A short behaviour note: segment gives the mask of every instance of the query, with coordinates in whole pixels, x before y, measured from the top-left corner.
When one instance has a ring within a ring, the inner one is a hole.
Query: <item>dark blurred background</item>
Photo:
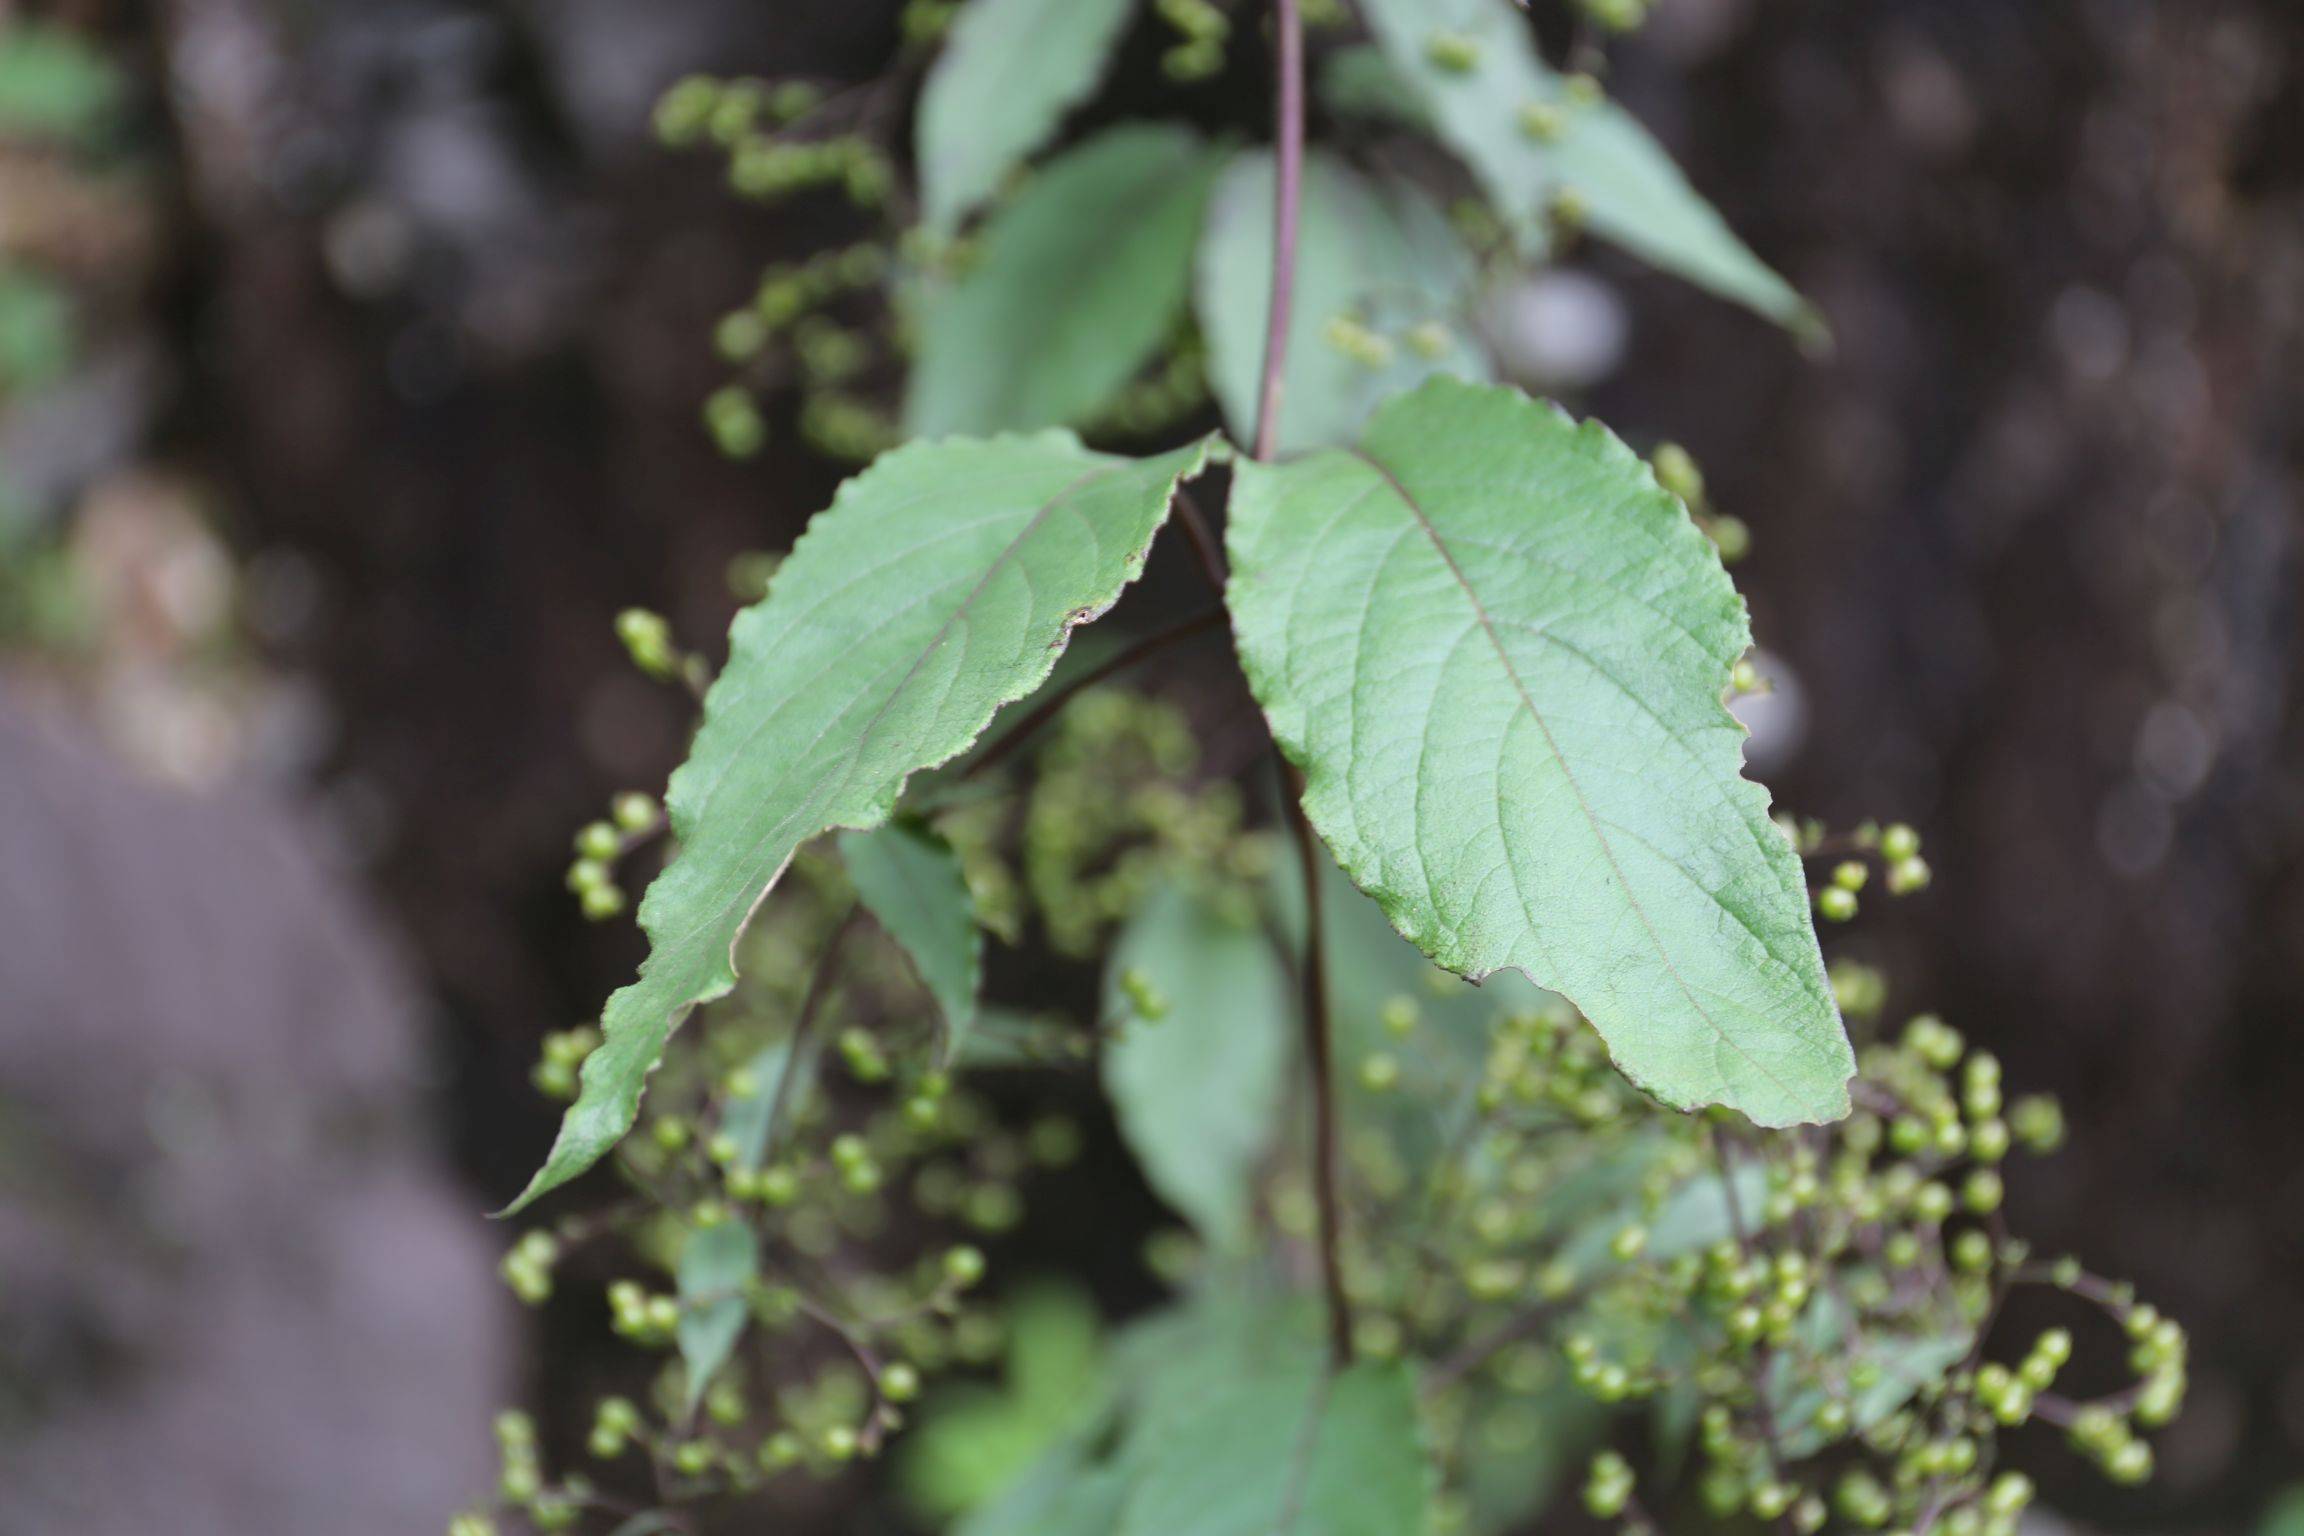
[[[852,236],[837,216],[745,211],[706,162],[668,157],[646,128],[655,93],[686,70],[864,79],[896,49],[895,4],[856,0],[85,0],[10,9],[0,24],[68,27],[113,61],[117,120],[96,150],[0,133],[0,621],[0,1268],[0,1533],[426,1530],[487,1482],[485,1413],[537,1381],[537,1349],[488,1272],[503,1234],[481,1223],[539,1159],[551,1114],[525,1083],[540,1034],[586,1019],[637,957],[629,926],[588,928],[561,887],[570,831],[620,787],[657,785],[679,752],[686,709],[623,665],[609,621],[627,603],[660,608],[698,642],[725,626],[730,556],[784,545],[843,472],[795,446],[786,402],[758,461],[718,458],[696,412],[720,376],[707,337],[768,261]],[[2037,1457],[2049,1503],[2083,1529],[2246,1532],[2304,1457],[2304,700],[2298,612],[2304,424],[2304,9],[2287,0],[1661,0],[1649,31],[1615,51],[1613,84],[1759,251],[1820,303],[1839,345],[1810,359],[1758,320],[1596,252],[1522,297],[1575,345],[1576,401],[1639,443],[1683,441],[1757,542],[1739,576],[1787,683],[1762,742],[1780,802],[1843,824],[1871,814],[1920,826],[1936,881],[1839,940],[2007,1059],[2011,1084],[2064,1095],[2071,1148],[2011,1182],[2017,1228],[2137,1283],[2195,1330],[2193,1396],[2145,1493],[2113,1496],[2055,1452]],[[1117,89],[1130,106],[1249,127],[1265,109],[1253,28],[1223,77],[1164,96],[1153,37],[1130,44]]]

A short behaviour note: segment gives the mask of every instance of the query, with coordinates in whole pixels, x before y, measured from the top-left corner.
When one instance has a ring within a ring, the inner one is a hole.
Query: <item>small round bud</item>
[[[884,1366],[879,1374],[878,1382],[881,1395],[890,1401],[900,1403],[912,1401],[918,1396],[921,1384],[917,1369],[908,1363],[897,1361]]]
[[[1693,456],[1678,443],[1666,442],[1658,446],[1651,457],[1651,463],[1656,476],[1663,488],[1692,508],[1701,508],[1705,499],[1705,483],[1703,475]]]
[[[1557,142],[1566,130],[1567,117],[1557,106],[1540,102],[1528,102],[1519,109],[1517,120],[1521,132],[1533,141],[1548,144]]]
[[[1432,33],[1426,40],[1426,56],[1435,67],[1451,73],[1467,73],[1476,68],[1480,60],[1480,46],[1477,40],[1463,33],[1442,30]]]
[[[1839,885],[1831,885],[1816,894],[1815,903],[1819,915],[1831,922],[1846,922],[1857,916],[1858,902],[1855,893]]]
[[[942,1265],[945,1278],[954,1285],[965,1288],[975,1285],[983,1278],[986,1266],[983,1254],[976,1248],[964,1245],[947,1250]]]

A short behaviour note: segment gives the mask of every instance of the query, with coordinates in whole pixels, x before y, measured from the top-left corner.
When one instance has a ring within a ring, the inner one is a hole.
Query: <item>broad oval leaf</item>
[[[1843,1116],[1854,1062],[1825,978],[1797,856],[1767,815],[1768,793],[1740,776],[1743,731],[1722,703],[1732,666],[1751,641],[1744,608],[1707,541],[1643,463],[1607,431],[1512,390],[1441,379],[1387,405],[1354,451],[1324,451],[1283,465],[1239,465],[1232,504],[1230,605],[1245,671],[1284,751],[1307,772],[1306,810],[1347,872],[1431,958],[1474,980],[1508,966],[1567,997],[1594,1023],[1627,1076],[1670,1105],[1726,1104],[1769,1126]]]
[[[1279,1130],[1291,1017],[1288,981],[1267,935],[1231,918],[1181,884],[1156,888],[1134,912],[1114,949],[1105,991],[1107,1016],[1125,1021],[1122,1038],[1103,1053],[1102,1076],[1122,1133],[1155,1191],[1214,1247],[1237,1248],[1249,1238],[1255,1173]],[[1119,978],[1138,969],[1166,999],[1159,1019],[1137,1017]]]
[[[689,759],[671,778],[666,803],[679,852],[647,890],[638,916],[652,943],[638,980],[608,999],[601,1043],[584,1064],[580,1091],[546,1163],[512,1210],[590,1167],[633,1125],[644,1085],[673,1029],[694,1005],[725,995],[735,984],[733,944],[800,844],[831,828],[871,829],[887,819],[908,777],[964,752],[1002,706],[1044,682],[1073,629],[1103,613],[1140,571],[1178,482],[1206,462],[1206,443],[1140,461],[1088,451],[1067,432],[913,445],[892,452],[847,483],[797,543],[763,600],[736,618],[729,661],[710,690]]]
[[[1433,1477],[1411,1377],[1400,1362],[1366,1362],[1332,1375],[1321,1369],[1264,1373],[1243,1371],[1238,1361],[1188,1412],[1169,1415],[1152,1427],[1137,1479],[1118,1526],[1118,1536],[1408,1536],[1426,1528]]]
[[[922,91],[915,139],[925,225],[934,232],[948,233],[995,189],[1014,167],[1048,141],[1068,111],[1092,93],[1130,17],[1135,0],[972,0],[960,10]]]
[[[1350,442],[1379,402],[1436,373],[1486,380],[1490,366],[1462,323],[1475,277],[1475,264],[1438,207],[1416,188],[1366,179],[1333,157],[1315,152],[1304,163],[1298,248],[1279,432],[1281,451]],[[1270,304],[1274,209],[1272,156],[1260,150],[1236,156],[1216,186],[1196,264],[1196,309],[1207,347],[1210,384],[1236,437],[1245,441],[1255,428]],[[1388,355],[1383,361],[1351,357],[1326,334],[1339,317],[1362,323]]]
[[[975,1021],[981,977],[982,935],[959,858],[941,836],[918,820],[900,818],[870,831],[843,833],[839,840],[843,862],[865,908],[906,954],[942,1016],[943,1058],[949,1063]]]
[[[1413,98],[1423,104],[1435,132],[1464,159],[1526,245],[1541,241],[1548,211],[1565,190],[1577,195],[1590,229],[1653,264],[1800,331],[1821,329],[1812,307],[1738,238],[1643,125],[1612,101],[1579,102],[1535,51],[1527,19],[1507,0],[1360,0],[1379,45]],[[1472,60],[1458,68],[1442,38],[1468,42]],[[1543,133],[1530,131],[1530,110],[1547,125]]]
[[[1081,424],[1103,409],[1174,331],[1185,313],[1193,246],[1218,160],[1192,131],[1176,125],[1136,124],[1113,129],[1054,160],[987,224],[973,265],[962,276],[924,292],[918,352],[909,380],[905,415],[909,431],[920,436]]]

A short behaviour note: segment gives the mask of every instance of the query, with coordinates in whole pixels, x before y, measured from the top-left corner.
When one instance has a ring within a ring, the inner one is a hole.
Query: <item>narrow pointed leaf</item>
[[[653,947],[637,981],[611,996],[603,1017],[604,1042],[584,1063],[581,1089],[548,1160],[513,1210],[588,1168],[633,1125],[643,1087],[673,1029],[692,1007],[728,993],[736,979],[732,947],[800,844],[831,828],[869,829],[887,820],[908,777],[966,751],[998,709],[1042,684],[1075,628],[1104,612],[1140,570],[1178,482],[1205,462],[1205,443],[1141,462],[1088,451],[1065,432],[1022,437],[915,444],[889,454],[847,484],[801,538],[762,601],[740,615],[732,629],[730,659],[710,691],[689,760],[672,776],[666,802],[679,853],[649,888],[638,915]]]
[[[1430,957],[1473,980],[1508,966],[1567,997],[1595,1024],[1626,1075],[1673,1106],[1725,1103],[1770,1126],[1844,1115],[1853,1058],[1827,986],[1796,854],[1768,816],[1766,790],[1740,777],[1743,731],[1722,704],[1732,666],[1750,643],[1747,615],[1709,543],[1638,458],[1606,431],[1511,390],[1435,379],[1380,411],[1358,448],[1236,470],[1230,606],[1247,674],[1284,751],[1307,772],[1306,810],[1347,872]]]
[[[1105,1016],[1124,1021],[1122,1038],[1102,1055],[1102,1076],[1123,1134],[1153,1188],[1214,1247],[1235,1249],[1249,1238],[1255,1174],[1279,1129],[1291,1014],[1287,980],[1268,937],[1253,926],[1235,921],[1180,884],[1157,888],[1134,913],[1114,950],[1106,989]],[[1119,979],[1131,969],[1140,971],[1166,1002],[1161,1018],[1140,1018]]]
[[[758,1268],[759,1238],[743,1221],[731,1218],[716,1225],[690,1229],[683,1242],[675,1276],[682,1309],[675,1335],[685,1370],[685,1412],[693,1416],[713,1376],[729,1358],[749,1317],[745,1288]]]
[[[1787,325],[1807,331],[1819,325],[1811,307],[1737,237],[1645,127],[1613,101],[1577,102],[1563,77],[1548,67],[1535,51],[1527,19],[1509,0],[1362,0],[1362,8],[1380,47],[1412,97],[1423,105],[1437,135],[1463,158],[1526,246],[1540,245],[1548,211],[1563,191],[1575,192],[1591,230],[1659,267]],[[1456,68],[1436,37],[1469,41],[1472,62]],[[1530,131],[1529,108],[1549,122],[1545,134]]]
[[[924,222],[933,231],[946,234],[996,189],[1009,172],[1048,141],[1069,111],[1093,91],[1134,9],[1134,0],[971,0],[960,11],[922,91],[916,137]]]
[[[1379,402],[1438,372],[1485,380],[1490,370],[1464,322],[1476,268],[1442,212],[1419,189],[1367,179],[1331,156],[1315,153],[1306,160],[1280,434],[1282,451],[1350,442]],[[1216,186],[1196,263],[1195,304],[1208,349],[1210,383],[1235,436],[1245,441],[1255,428],[1270,302],[1274,209],[1272,156],[1260,151],[1236,156]],[[1390,354],[1381,364],[1347,355],[1326,333],[1340,317],[1368,327]]]
[[[920,821],[900,818],[868,832],[844,832],[839,839],[842,858],[863,905],[906,954],[941,1013],[947,1062],[974,1022],[980,988],[982,937],[959,858],[941,836]]]
[[[812,1075],[810,1059],[795,1049],[796,1042],[785,1039],[762,1049],[745,1064],[756,1091],[748,1096],[730,1099],[721,1112],[720,1130],[732,1140],[735,1150],[729,1167],[754,1172],[763,1165],[769,1146],[778,1099],[794,1104],[807,1093]],[[789,1091],[782,1086],[787,1071],[800,1073]]]
[[[1110,402],[1173,333],[1184,316],[1194,243],[1218,159],[1188,128],[1137,123],[1112,130],[1053,160],[986,226],[973,264],[963,275],[924,293],[918,354],[909,380],[905,421],[919,436],[1084,424]]]

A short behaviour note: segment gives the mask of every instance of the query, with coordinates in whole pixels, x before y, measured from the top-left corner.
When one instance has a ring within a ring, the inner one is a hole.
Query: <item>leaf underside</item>
[[[975,1021],[981,978],[982,937],[960,860],[948,843],[931,828],[915,819],[900,818],[867,832],[842,832],[839,841],[843,861],[863,905],[906,955],[941,1014],[944,1058],[948,1064]]]
[[[1122,1038],[1101,1054],[1102,1077],[1124,1136],[1153,1188],[1216,1249],[1238,1248],[1250,1237],[1255,1174],[1276,1134],[1281,1116],[1291,1014],[1287,978],[1265,933],[1232,923],[1184,886],[1170,883],[1151,892],[1130,919],[1111,955],[1104,1016],[1128,1020]],[[1168,1001],[1167,1012],[1158,1020],[1136,1020],[1119,977],[1130,968],[1140,969]]]
[[[1383,408],[1356,449],[1237,469],[1230,531],[1233,621],[1247,675],[1284,752],[1307,772],[1306,810],[1347,872],[1434,961],[1474,980],[1507,966],[1564,995],[1594,1023],[1627,1076],[1674,1107],[1724,1103],[1769,1126],[1843,1116],[1854,1061],[1827,985],[1796,853],[1769,818],[1767,791],[1740,777],[1743,732],[1722,703],[1732,667],[1751,639],[1744,609],[1707,541],[1639,459],[1609,433],[1513,391],[1440,378]]]
[[[801,843],[831,828],[869,829],[887,820],[908,777],[965,752],[1001,707],[1044,682],[1073,629],[1104,612],[1139,573],[1177,484],[1206,462],[1205,442],[1141,462],[1088,451],[1067,432],[1023,437],[920,443],[892,452],[846,484],[798,542],[764,599],[735,620],[729,661],[710,691],[689,759],[671,778],[666,803],[679,852],[648,889],[638,916],[652,943],[638,980],[608,999],[602,1033],[547,1163],[510,1209],[515,1211],[597,1162],[634,1123],[644,1085],[672,1031],[693,1006],[727,994],[736,981],[733,945]]]
[[[1218,160],[1205,143],[1181,125],[1142,123],[1113,129],[1052,160],[985,227],[974,263],[964,274],[924,294],[918,352],[907,384],[906,425],[916,437],[1084,424],[1108,405],[1176,330],[1185,313],[1193,248]]]
[[[1508,0],[1360,0],[1376,41],[1413,98],[1423,105],[1435,133],[1464,159],[1525,246],[1540,245],[1548,211],[1564,190],[1575,192],[1591,230],[1656,266],[1797,330],[1816,330],[1820,325],[1811,306],[1743,243],[1643,125],[1613,101],[1577,103],[1566,81],[1536,53],[1526,17]],[[1433,57],[1432,38],[1443,33],[1472,41],[1477,59],[1466,69],[1453,69]],[[1522,115],[1532,105],[1551,111],[1558,135],[1546,140],[1529,132]]]
[[[1134,0],[972,0],[955,18],[945,47],[923,86],[916,135],[924,224],[932,231],[949,234],[1023,160],[1047,143],[1069,110],[1091,94],[1134,8]]]

